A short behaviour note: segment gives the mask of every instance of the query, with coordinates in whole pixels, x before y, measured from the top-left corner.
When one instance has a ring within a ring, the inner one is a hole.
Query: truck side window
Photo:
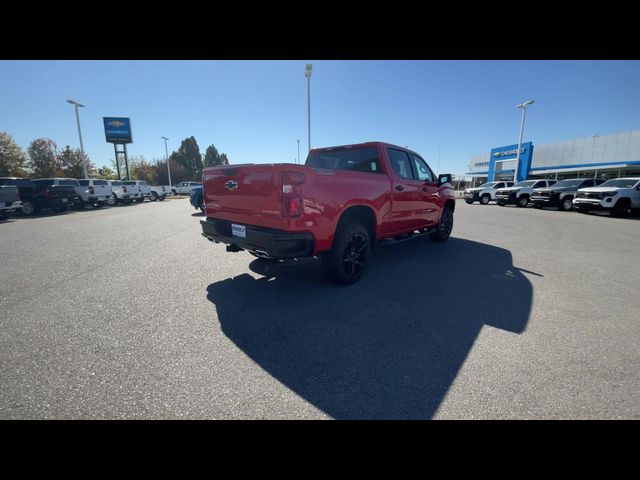
[[[388,149],[389,158],[392,168],[396,174],[402,178],[413,180],[413,176],[408,155],[406,152],[401,151],[393,149]]]
[[[418,176],[418,180],[422,181],[433,182],[434,180],[433,175],[426,163],[421,158],[414,155],[411,155],[413,162],[414,162],[415,170]]]
[[[533,188],[544,188],[546,186],[546,182],[544,181],[538,181],[540,182],[536,182]]]

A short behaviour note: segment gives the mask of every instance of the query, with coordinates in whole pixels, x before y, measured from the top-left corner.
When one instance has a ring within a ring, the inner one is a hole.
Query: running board
[[[377,243],[378,246],[388,246],[393,245],[417,238],[421,238],[426,236],[436,231],[437,227],[433,227],[426,229],[403,236],[386,239],[382,240]]]

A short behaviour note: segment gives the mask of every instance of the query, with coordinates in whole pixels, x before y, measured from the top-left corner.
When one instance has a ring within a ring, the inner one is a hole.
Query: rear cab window
[[[309,154],[305,163],[305,166],[322,169],[344,170],[369,173],[381,173],[377,149],[375,148],[358,148],[354,149],[346,148],[338,148]],[[193,184],[200,186],[200,183]]]
[[[78,186],[80,185],[78,181],[79,180],[59,180],[58,183],[61,186]]]
[[[104,185],[108,185],[108,182],[105,180],[93,180],[93,185],[97,186]]]

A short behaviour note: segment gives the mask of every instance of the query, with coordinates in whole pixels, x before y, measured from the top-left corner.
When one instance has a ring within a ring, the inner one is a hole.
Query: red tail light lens
[[[94,194],[95,193],[94,188],[93,186],[89,186],[88,189],[88,190],[90,194]]]
[[[127,193],[127,187],[125,186],[123,186],[123,193]]]
[[[303,201],[301,187],[305,180],[304,174],[300,172],[282,172],[283,212],[283,217],[298,217],[302,215],[303,211]]]
[[[50,191],[51,191],[49,187],[46,187],[43,192],[43,193],[45,197],[49,197],[50,195]]]

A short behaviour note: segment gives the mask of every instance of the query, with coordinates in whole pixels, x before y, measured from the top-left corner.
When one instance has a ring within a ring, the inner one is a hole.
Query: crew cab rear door
[[[391,217],[384,230],[386,234],[408,232],[422,228],[431,223],[429,203],[425,202],[425,196],[429,193],[429,189],[425,182],[414,178],[414,161],[407,152],[389,147],[385,150],[391,167],[389,174],[391,178],[391,196],[392,200]]]

